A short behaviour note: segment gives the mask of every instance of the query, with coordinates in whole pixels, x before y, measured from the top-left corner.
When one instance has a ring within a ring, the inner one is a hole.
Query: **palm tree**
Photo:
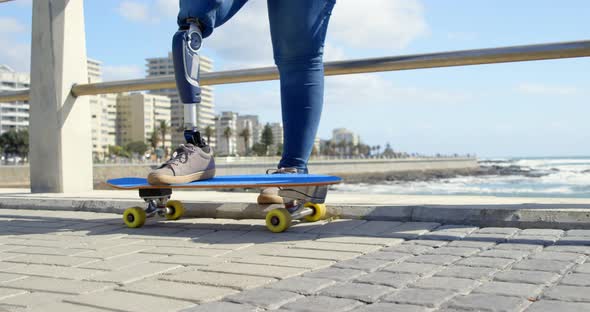
[[[161,138],[162,147],[164,151],[166,157],[168,156],[168,152],[166,148],[166,137],[169,131],[169,127],[166,121],[162,120],[159,125],[159,131]]]
[[[228,154],[229,155],[231,151],[230,146],[230,138],[232,135],[232,129],[230,127],[226,127],[223,134],[226,139],[227,144]]]
[[[245,128],[240,132],[239,136],[243,138],[244,140],[245,148],[244,146],[244,151],[245,155],[248,155],[248,149],[250,136],[251,136],[249,128]]]
[[[159,141],[160,140],[157,130],[153,131],[148,140],[150,144],[150,145],[154,151],[158,147]]]
[[[211,126],[207,126],[204,130],[204,133],[207,139],[207,144],[210,145],[211,143],[210,137],[215,133],[214,132],[213,128]]]

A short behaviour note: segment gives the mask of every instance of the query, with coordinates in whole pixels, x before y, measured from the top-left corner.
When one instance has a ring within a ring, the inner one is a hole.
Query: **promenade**
[[[261,220],[197,219],[188,218],[173,222],[152,219],[141,229],[125,229],[118,214],[88,212],[2,209],[0,213],[0,311],[74,311],[78,312],[123,311],[347,311],[590,311],[590,266],[586,262],[590,253],[590,230],[522,229],[507,227],[480,227],[423,222],[370,221],[346,219],[297,224],[283,234],[269,234]]]

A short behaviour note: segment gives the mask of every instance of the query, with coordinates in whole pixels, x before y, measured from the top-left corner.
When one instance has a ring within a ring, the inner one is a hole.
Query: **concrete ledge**
[[[482,227],[489,226],[506,226],[524,228],[552,228],[565,229],[590,228],[590,199],[517,198],[443,196],[424,196],[380,195],[341,193],[334,192],[329,195],[327,203],[329,216],[347,219],[357,219],[395,221],[436,222],[450,224],[469,224]],[[2,190],[0,194],[0,209],[21,209],[82,211],[116,213],[120,214],[128,207],[145,205],[134,191],[95,191],[84,194],[31,194],[26,190]],[[257,193],[245,193],[198,191],[185,192],[178,191],[173,194],[173,198],[183,201],[187,210],[186,217],[245,219],[255,219],[264,218],[266,210],[274,206],[262,206],[255,204]]]

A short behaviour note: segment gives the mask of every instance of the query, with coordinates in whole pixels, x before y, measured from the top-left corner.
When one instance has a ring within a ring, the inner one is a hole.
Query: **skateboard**
[[[178,220],[184,213],[184,206],[179,200],[170,200],[173,189],[259,188],[274,187],[279,187],[279,196],[283,198],[286,207],[280,208],[274,208],[266,213],[266,226],[271,231],[277,233],[287,230],[293,221],[303,219],[310,222],[318,221],[325,217],[326,209],[324,204],[329,185],[341,183],[341,178],[335,176],[308,174],[264,174],[262,175],[237,175],[219,176],[209,179],[182,184],[160,185],[150,185],[145,178],[129,177],[108,180],[107,184],[113,188],[127,190],[139,190],[139,195],[146,203],[145,209],[140,207],[127,208],[124,212],[123,219],[126,225],[131,228],[138,228],[144,225],[146,218],[158,216],[171,220]]]

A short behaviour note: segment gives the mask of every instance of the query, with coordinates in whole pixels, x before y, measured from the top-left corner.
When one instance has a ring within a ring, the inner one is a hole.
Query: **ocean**
[[[403,182],[391,181],[385,181],[379,184],[342,184],[335,187],[335,191],[356,192],[374,194],[438,195],[481,195],[507,197],[541,197],[590,198],[590,157],[540,157],[536,158],[500,158],[480,159],[479,162],[481,167],[492,166],[503,169],[504,174],[477,176],[466,176],[428,181]]]

